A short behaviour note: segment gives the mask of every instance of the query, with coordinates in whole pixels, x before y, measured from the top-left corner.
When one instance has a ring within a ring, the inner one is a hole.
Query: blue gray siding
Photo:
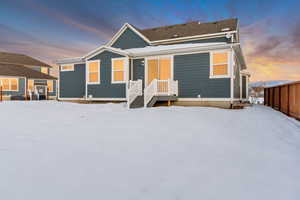
[[[11,96],[12,99],[23,99],[25,95],[25,78],[18,78],[18,82],[19,90],[17,91],[3,91],[3,95],[6,96]]]
[[[242,97],[244,100],[247,96],[247,93],[246,88],[247,90],[246,84],[247,86],[246,76],[242,76]]]
[[[59,92],[60,98],[83,98],[85,95],[85,69],[85,64],[75,64],[74,67],[74,71],[70,71],[60,72]]]
[[[131,29],[127,28],[119,38],[113,43],[112,47],[117,48],[125,49],[134,48],[141,48],[147,46],[149,46],[150,45],[134,32]]]
[[[134,59],[133,62],[133,80],[137,80],[139,79],[143,80],[143,89],[144,87],[145,72],[145,68],[144,59]]]
[[[94,98],[126,98],[126,84],[124,83],[117,83],[112,84],[111,82],[112,68],[111,60],[112,58],[116,58],[125,57],[108,51],[105,51],[88,60],[100,60],[100,84],[90,85],[88,85],[88,97],[90,94]]]
[[[237,61],[237,59],[235,63],[236,63],[234,70],[235,79],[234,80],[234,98],[240,99],[240,66]]]
[[[190,41],[182,42],[175,43],[178,44],[182,44],[197,43],[208,43],[223,42],[227,42],[227,43],[231,42],[231,40],[225,37],[215,37],[217,38],[202,39]]]
[[[225,78],[209,79],[209,72],[210,62],[209,53],[202,53],[198,54],[194,54],[174,56],[174,80],[178,80],[179,88],[179,98],[197,98],[199,94],[203,98],[230,98],[230,78]]]

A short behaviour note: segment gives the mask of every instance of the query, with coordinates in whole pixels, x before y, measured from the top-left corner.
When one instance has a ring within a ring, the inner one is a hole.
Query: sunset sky
[[[115,32],[126,22],[132,24],[141,29],[158,26],[176,24],[194,20],[205,22],[237,17],[240,21],[242,46],[247,61],[248,69],[251,73],[251,81],[278,80],[300,80],[300,0],[294,0],[220,0],[216,1],[210,0],[187,0],[177,1],[137,0],[40,0],[0,0],[0,51],[23,53],[40,59],[54,66],[54,60],[63,58],[80,56],[98,47],[110,39]]]

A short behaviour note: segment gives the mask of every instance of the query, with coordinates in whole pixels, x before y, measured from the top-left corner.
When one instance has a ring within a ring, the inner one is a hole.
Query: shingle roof
[[[164,26],[155,28],[140,30],[138,29],[141,33],[151,41],[170,39],[177,38],[192,36],[199,35],[210,34],[229,31],[233,31],[237,30],[238,22],[239,21],[236,18],[232,19],[228,19],[214,22],[202,23],[201,23],[197,21],[189,22],[184,24],[180,24],[168,26]]]
[[[23,65],[34,66],[40,66],[52,68],[53,67],[36,59],[26,55],[13,53],[4,52],[0,52],[0,62],[3,63],[19,64]]]
[[[12,64],[0,63],[0,76],[9,76],[24,77],[34,79],[47,79],[56,80],[57,78],[34,70],[29,68],[22,65]]]

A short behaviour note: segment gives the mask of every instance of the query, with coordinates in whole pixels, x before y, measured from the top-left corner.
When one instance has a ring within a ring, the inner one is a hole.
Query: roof
[[[231,19],[228,19],[219,21],[204,23],[202,23],[198,21],[189,22],[187,23],[168,26],[165,26],[147,29],[142,30],[138,29],[137,30],[151,41],[163,40],[170,39],[200,35],[211,34],[223,32],[233,31],[237,30],[238,24],[238,20],[235,18]]]
[[[269,88],[281,86],[293,84],[298,83],[300,83],[300,81],[290,80],[278,80],[274,81],[262,81],[258,82],[250,83],[250,87],[254,88],[258,87]]]
[[[22,65],[13,64],[1,63],[0,64],[0,76],[9,76],[24,77],[34,79],[45,79],[56,80],[57,78],[34,70],[29,68]]]
[[[22,54],[12,53],[4,52],[0,52],[0,63],[3,63],[18,64],[32,66],[40,66],[52,68],[53,67],[49,65],[36,59],[26,55]]]
[[[140,48],[135,48],[123,50],[133,57],[157,55],[167,54],[182,53],[192,52],[197,51],[211,49],[222,49],[227,48],[232,46],[234,44],[229,44],[222,42],[218,42],[220,43],[197,43],[183,44],[167,45],[151,46]]]

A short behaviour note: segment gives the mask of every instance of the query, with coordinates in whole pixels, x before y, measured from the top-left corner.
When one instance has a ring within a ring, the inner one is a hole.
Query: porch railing
[[[129,82],[128,96],[127,99],[128,106],[129,108],[131,104],[138,96],[142,96],[143,89],[142,88],[142,80],[132,81],[131,79]]]
[[[170,80],[171,79],[165,80],[159,80],[155,79],[145,88],[144,93],[144,102],[145,108],[147,105],[154,96],[178,96],[178,81]]]

